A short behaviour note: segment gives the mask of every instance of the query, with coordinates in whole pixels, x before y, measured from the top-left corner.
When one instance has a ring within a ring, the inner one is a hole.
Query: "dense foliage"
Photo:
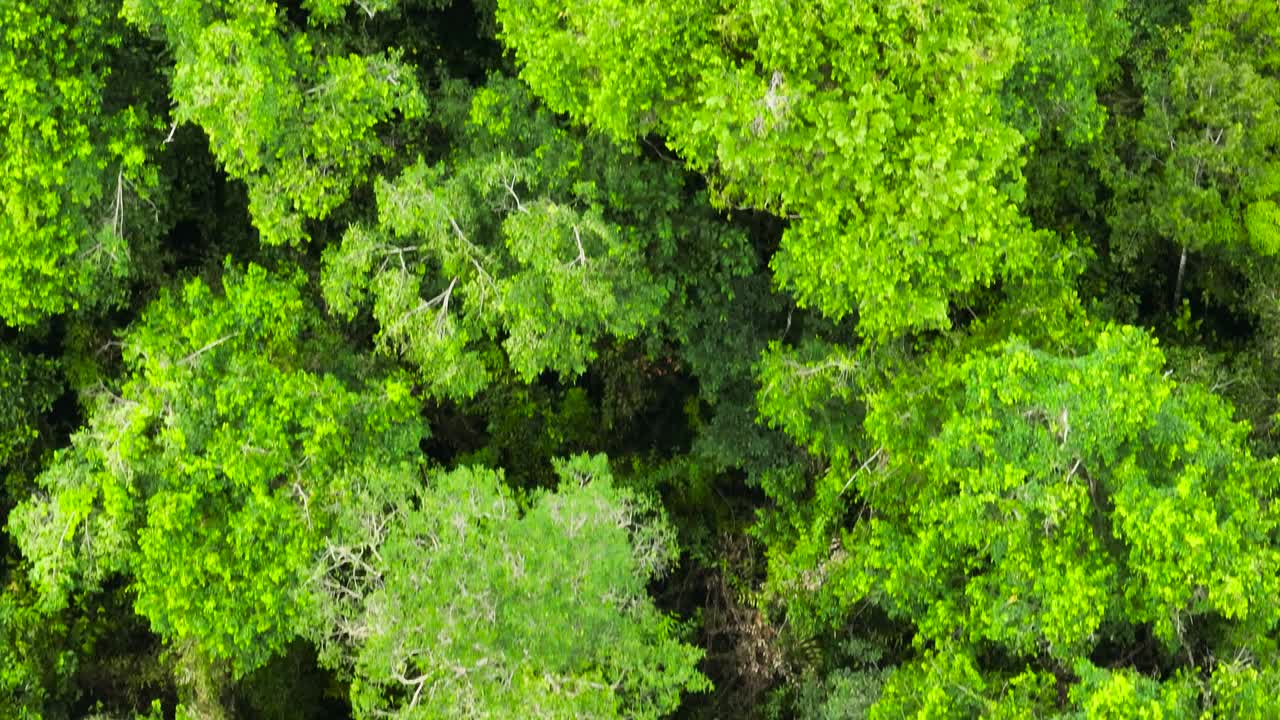
[[[880,3],[693,0],[9,0],[0,11],[0,717],[23,718],[940,718],[1266,718],[1280,714],[1280,16],[1274,0],[890,0]]]

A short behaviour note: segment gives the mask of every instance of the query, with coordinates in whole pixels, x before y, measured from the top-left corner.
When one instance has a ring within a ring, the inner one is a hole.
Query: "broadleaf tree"
[[[187,649],[215,672],[237,677],[256,668],[309,629],[307,583],[346,494],[381,467],[413,473],[415,449],[425,430],[411,408],[408,381],[395,375],[364,377],[358,357],[317,370],[308,365],[329,354],[316,310],[303,298],[299,278],[277,277],[253,267],[227,273],[219,293],[198,279],[158,299],[123,339],[128,377],[120,387],[102,387],[87,426],[38,478],[41,492],[16,510],[9,523],[31,564],[32,578],[51,610],[98,590],[114,577],[128,577],[136,595],[136,608],[162,637]],[[196,698],[196,704],[221,702],[216,698]]]
[[[152,109],[139,99],[139,85],[151,79],[134,75],[126,60],[133,39],[110,2],[70,3],[57,0],[24,0],[7,4],[0,14],[0,241],[0,320],[11,326],[30,326],[45,317],[84,304],[110,305],[120,297],[120,285],[130,274],[131,254],[149,249],[142,242],[154,234],[159,179],[153,156],[158,131]]]
[[[677,708],[682,692],[706,689],[706,679],[694,668],[701,652],[680,641],[677,624],[655,608],[644,590],[646,582],[665,570],[675,549],[669,527],[639,498],[614,485],[604,456],[579,456],[556,464],[562,484],[556,491],[539,493],[524,510],[503,484],[501,472],[466,467],[433,476],[413,507],[402,507],[387,519],[384,540],[361,555],[346,549],[335,553],[327,585],[338,604],[348,609],[341,625],[353,639],[353,707],[358,717],[430,718],[524,715],[543,717],[660,717]],[[363,596],[355,606],[344,599],[352,593]],[[358,585],[342,581],[359,576]]]

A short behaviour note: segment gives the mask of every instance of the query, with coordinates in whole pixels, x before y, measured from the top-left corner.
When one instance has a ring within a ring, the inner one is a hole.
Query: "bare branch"
[[[880,447],[853,473],[843,486],[838,494],[842,494],[853,482],[859,475],[870,467],[872,463],[876,461],[881,455],[884,449],[883,447]]]
[[[523,205],[519,197],[514,190],[515,176],[513,175],[509,180],[505,180],[503,183],[508,193],[515,201],[517,210],[523,213],[529,211]]]
[[[482,266],[478,261],[476,256],[480,255],[479,249],[467,238],[453,216],[450,214],[449,221],[456,236],[464,245],[470,262],[474,266],[482,280],[496,293],[496,285],[492,277]]]
[[[566,266],[570,268],[579,265],[585,265],[587,261],[578,226],[574,224],[573,229],[574,237],[578,253],[576,258]]]
[[[229,334],[211,342],[180,360],[178,364],[191,364],[200,356],[226,342],[239,336],[242,332],[237,332]]]

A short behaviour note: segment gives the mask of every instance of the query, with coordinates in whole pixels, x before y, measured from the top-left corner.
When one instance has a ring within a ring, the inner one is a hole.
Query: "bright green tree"
[[[183,0],[176,2],[125,0],[123,13],[131,23],[162,38],[173,53],[174,67],[170,93],[175,104],[173,123],[196,123],[208,136],[211,150],[229,175],[246,183],[251,214],[264,242],[275,244],[299,241],[309,236],[303,221],[324,219],[350,195],[352,188],[368,180],[371,164],[389,151],[383,132],[392,116],[411,117],[425,110],[413,70],[402,63],[394,50],[359,55],[338,35],[317,28],[342,18],[348,2],[306,2],[308,23],[303,28],[292,24],[274,0],[235,2],[223,0]],[[360,3],[371,16],[388,3]]]
[[[359,358],[339,351],[301,291],[301,277],[278,278],[253,265],[245,272],[229,270],[218,293],[198,279],[176,293],[164,292],[123,337],[127,376],[121,385],[100,388],[86,425],[38,478],[41,492],[15,510],[10,522],[47,609],[54,610],[120,576],[130,581],[139,614],[204,672],[211,697],[195,698],[195,704],[214,714],[220,703],[220,678],[251,671],[310,629],[313,607],[308,588],[323,551],[355,491],[377,497],[378,488],[412,474],[422,429],[405,379],[373,373]]]
[[[0,7],[0,322],[21,327],[82,304],[106,304],[117,299],[130,267],[131,242],[147,235],[158,211],[152,197],[159,181],[149,159],[148,147],[157,137],[152,119],[146,108],[135,106],[138,81],[121,62],[129,52],[127,33],[110,1],[96,0],[86,3],[57,0],[15,0]]]
[[[694,167],[709,173],[725,203],[764,209],[792,221],[772,265],[780,282],[804,305],[837,319],[856,311],[862,328],[873,336],[949,325],[948,304],[953,295],[1031,270],[1040,242],[1017,209],[1024,190],[1020,170],[1023,138],[1006,119],[999,95],[1020,53],[1017,2],[950,2],[945,9],[910,2],[879,6],[824,2],[800,6],[788,2],[586,3],[546,0],[538,2],[498,2],[503,38],[515,48],[524,78],[549,105],[621,138],[658,131]]]
[[[1163,373],[1164,358],[1146,334],[1131,328],[1109,328],[1074,355],[1040,351],[1015,338],[957,357],[940,354],[866,398],[865,443],[860,449],[839,437],[811,437],[855,452],[831,452],[834,462],[816,487],[816,509],[792,550],[774,553],[772,585],[787,600],[793,623],[840,623],[858,603],[868,602],[915,627],[917,643],[991,647],[1052,669],[1073,669],[1105,642],[1124,642],[1138,627],[1151,627],[1168,666],[1190,672],[1234,656],[1250,657],[1265,667],[1275,653],[1269,638],[1280,612],[1274,602],[1280,554],[1271,542],[1277,521],[1269,502],[1280,480],[1274,460],[1257,460],[1244,446],[1248,427],[1232,421],[1230,407],[1201,387],[1179,384]],[[944,683],[936,688],[943,708],[956,699]],[[1083,686],[1073,694],[1085,708],[1096,701]]]

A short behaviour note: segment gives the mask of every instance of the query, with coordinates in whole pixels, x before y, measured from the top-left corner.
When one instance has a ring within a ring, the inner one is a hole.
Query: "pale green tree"
[[[673,319],[660,314],[668,306],[683,314],[689,287],[702,283],[712,293],[741,271],[750,252],[739,233],[713,226],[713,215],[689,201],[681,171],[565,128],[512,79],[495,78],[472,95],[451,84],[440,101],[455,146],[445,162],[414,162],[397,178],[377,182],[378,222],[355,224],[326,252],[322,287],[331,310],[349,320],[367,308],[379,325],[379,344],[417,366],[432,393],[448,397],[471,397],[508,364],[525,383],[547,370],[569,379],[585,373],[603,339],[633,339]],[[699,267],[680,268],[678,258],[697,258]]]
[[[502,472],[468,467],[433,474],[411,509],[406,506],[387,518],[383,540],[364,549],[334,548],[327,586],[336,602],[354,611],[337,624],[354,643],[352,697],[357,717],[433,718],[532,717],[557,718],[596,717],[657,718],[677,708],[682,692],[706,690],[708,681],[695,669],[702,652],[680,641],[675,621],[654,608],[645,584],[666,569],[676,551],[672,533],[648,501],[614,485],[604,456],[580,456],[556,464],[562,485],[555,491],[536,493],[525,509],[503,484]],[[360,605],[345,601],[354,594],[364,596]]]

